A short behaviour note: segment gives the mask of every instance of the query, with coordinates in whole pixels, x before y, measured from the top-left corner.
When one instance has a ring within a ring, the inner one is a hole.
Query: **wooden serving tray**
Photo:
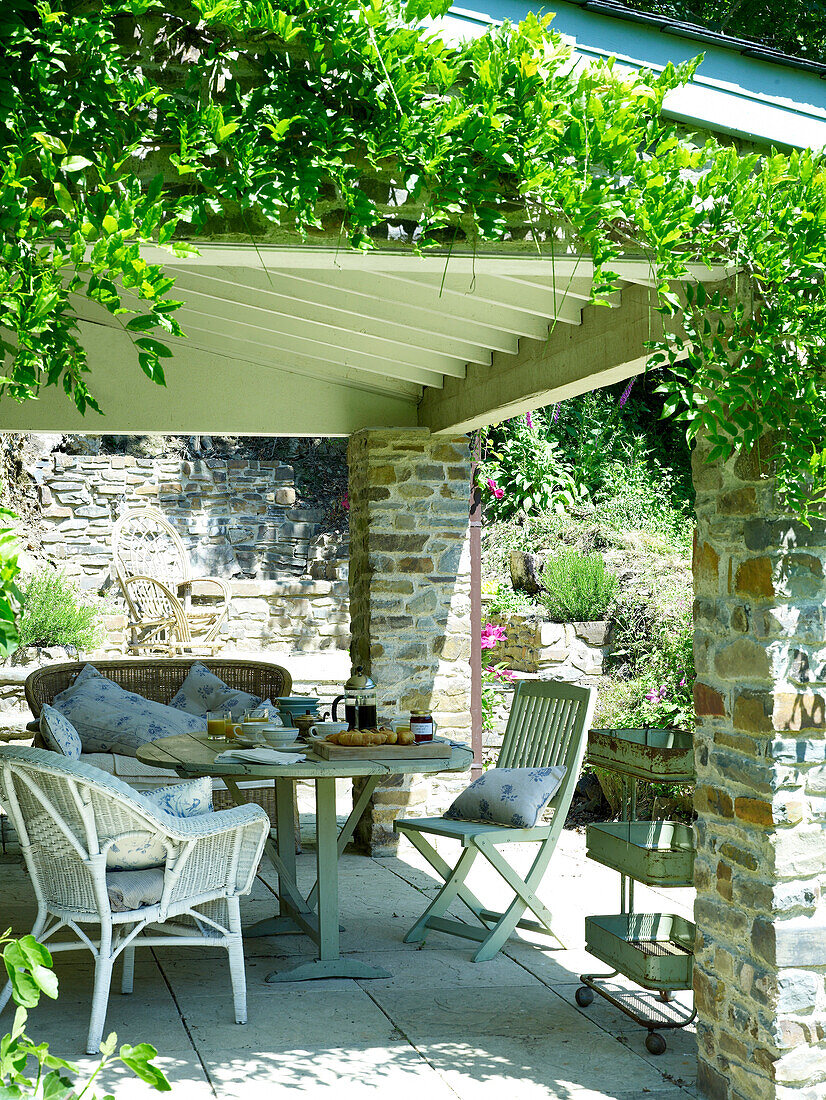
[[[452,747],[448,742],[434,741],[410,745],[389,744],[366,746],[343,746],[321,739],[314,739],[309,742],[312,750],[319,758],[340,760],[351,759],[449,759],[452,754]]]

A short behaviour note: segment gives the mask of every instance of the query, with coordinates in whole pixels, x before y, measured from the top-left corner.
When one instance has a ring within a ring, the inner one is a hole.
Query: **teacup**
[[[274,747],[278,746],[291,745],[297,740],[299,733],[298,728],[281,726],[271,726],[259,727],[259,736],[263,736],[267,744]]]
[[[321,721],[312,725],[308,731],[310,736],[317,737],[324,739],[331,735],[348,730],[348,722]]]

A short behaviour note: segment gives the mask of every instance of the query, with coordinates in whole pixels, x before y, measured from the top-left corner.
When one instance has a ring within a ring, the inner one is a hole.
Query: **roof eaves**
[[[600,14],[657,28],[662,33],[710,44],[739,52],[768,62],[811,72],[826,80],[826,64],[786,54],[750,40],[724,34],[684,22],[633,10],[611,0],[568,0],[572,5]]]

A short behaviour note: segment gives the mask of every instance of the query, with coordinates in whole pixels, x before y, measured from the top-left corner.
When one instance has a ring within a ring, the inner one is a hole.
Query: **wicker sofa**
[[[92,662],[99,672],[125,689],[167,705],[180,688],[195,658],[132,658],[116,660],[96,660]],[[273,699],[290,694],[293,679],[286,669],[273,663],[217,658],[196,658],[231,688],[254,694],[263,699]],[[50,704],[57,695],[70,685],[88,661],[48,665],[33,671],[25,682],[26,700],[35,720],[27,727],[35,733],[35,744],[44,747],[39,734],[39,718],[44,704]],[[136,758],[115,754],[93,753],[83,754],[82,759],[129,783],[136,783],[146,789],[167,784],[179,779],[176,773],[142,764]],[[272,818],[274,813],[272,783],[264,786],[254,781],[239,784],[246,800],[263,805]],[[217,809],[233,804],[223,784],[219,780],[214,783],[214,802]]]

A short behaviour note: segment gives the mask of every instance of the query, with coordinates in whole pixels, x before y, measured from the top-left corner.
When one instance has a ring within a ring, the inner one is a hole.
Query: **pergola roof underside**
[[[583,259],[476,256],[410,258],[396,253],[342,254],[244,249],[237,246],[201,246],[201,256],[165,261],[177,280],[173,295],[185,303],[176,315],[188,338],[170,340],[177,357],[199,352],[231,361],[246,362],[400,398],[418,405],[425,387],[441,389],[446,378],[464,379],[469,364],[491,365],[493,354],[517,355],[521,340],[546,341],[552,323],[579,326],[591,291],[593,265]],[[643,260],[621,264],[622,285],[650,283],[650,271]],[[78,303],[82,319],[119,329],[113,319],[84,300]],[[720,278],[721,274],[701,269],[692,275],[705,279]],[[621,306],[620,292],[611,298],[612,306]]]
[[[78,296],[79,335],[88,355],[90,389],[106,415],[80,415],[59,387],[45,387],[37,401],[0,403],[0,431],[300,435],[347,435],[363,427],[426,427],[433,431],[459,433],[638,373],[646,365],[644,345],[658,322],[647,260],[622,261],[621,283],[608,308],[588,304],[593,272],[589,259],[506,254],[415,256],[390,249],[361,253],[328,249],[199,243],[199,256],[174,257],[158,248],[143,251],[177,278],[171,294],[185,303],[177,314],[187,339],[169,339],[174,357],[164,360],[167,386],[157,386],[140,372],[133,340],[122,321],[88,298]],[[687,277],[711,283],[725,278],[727,270],[696,267]]]

